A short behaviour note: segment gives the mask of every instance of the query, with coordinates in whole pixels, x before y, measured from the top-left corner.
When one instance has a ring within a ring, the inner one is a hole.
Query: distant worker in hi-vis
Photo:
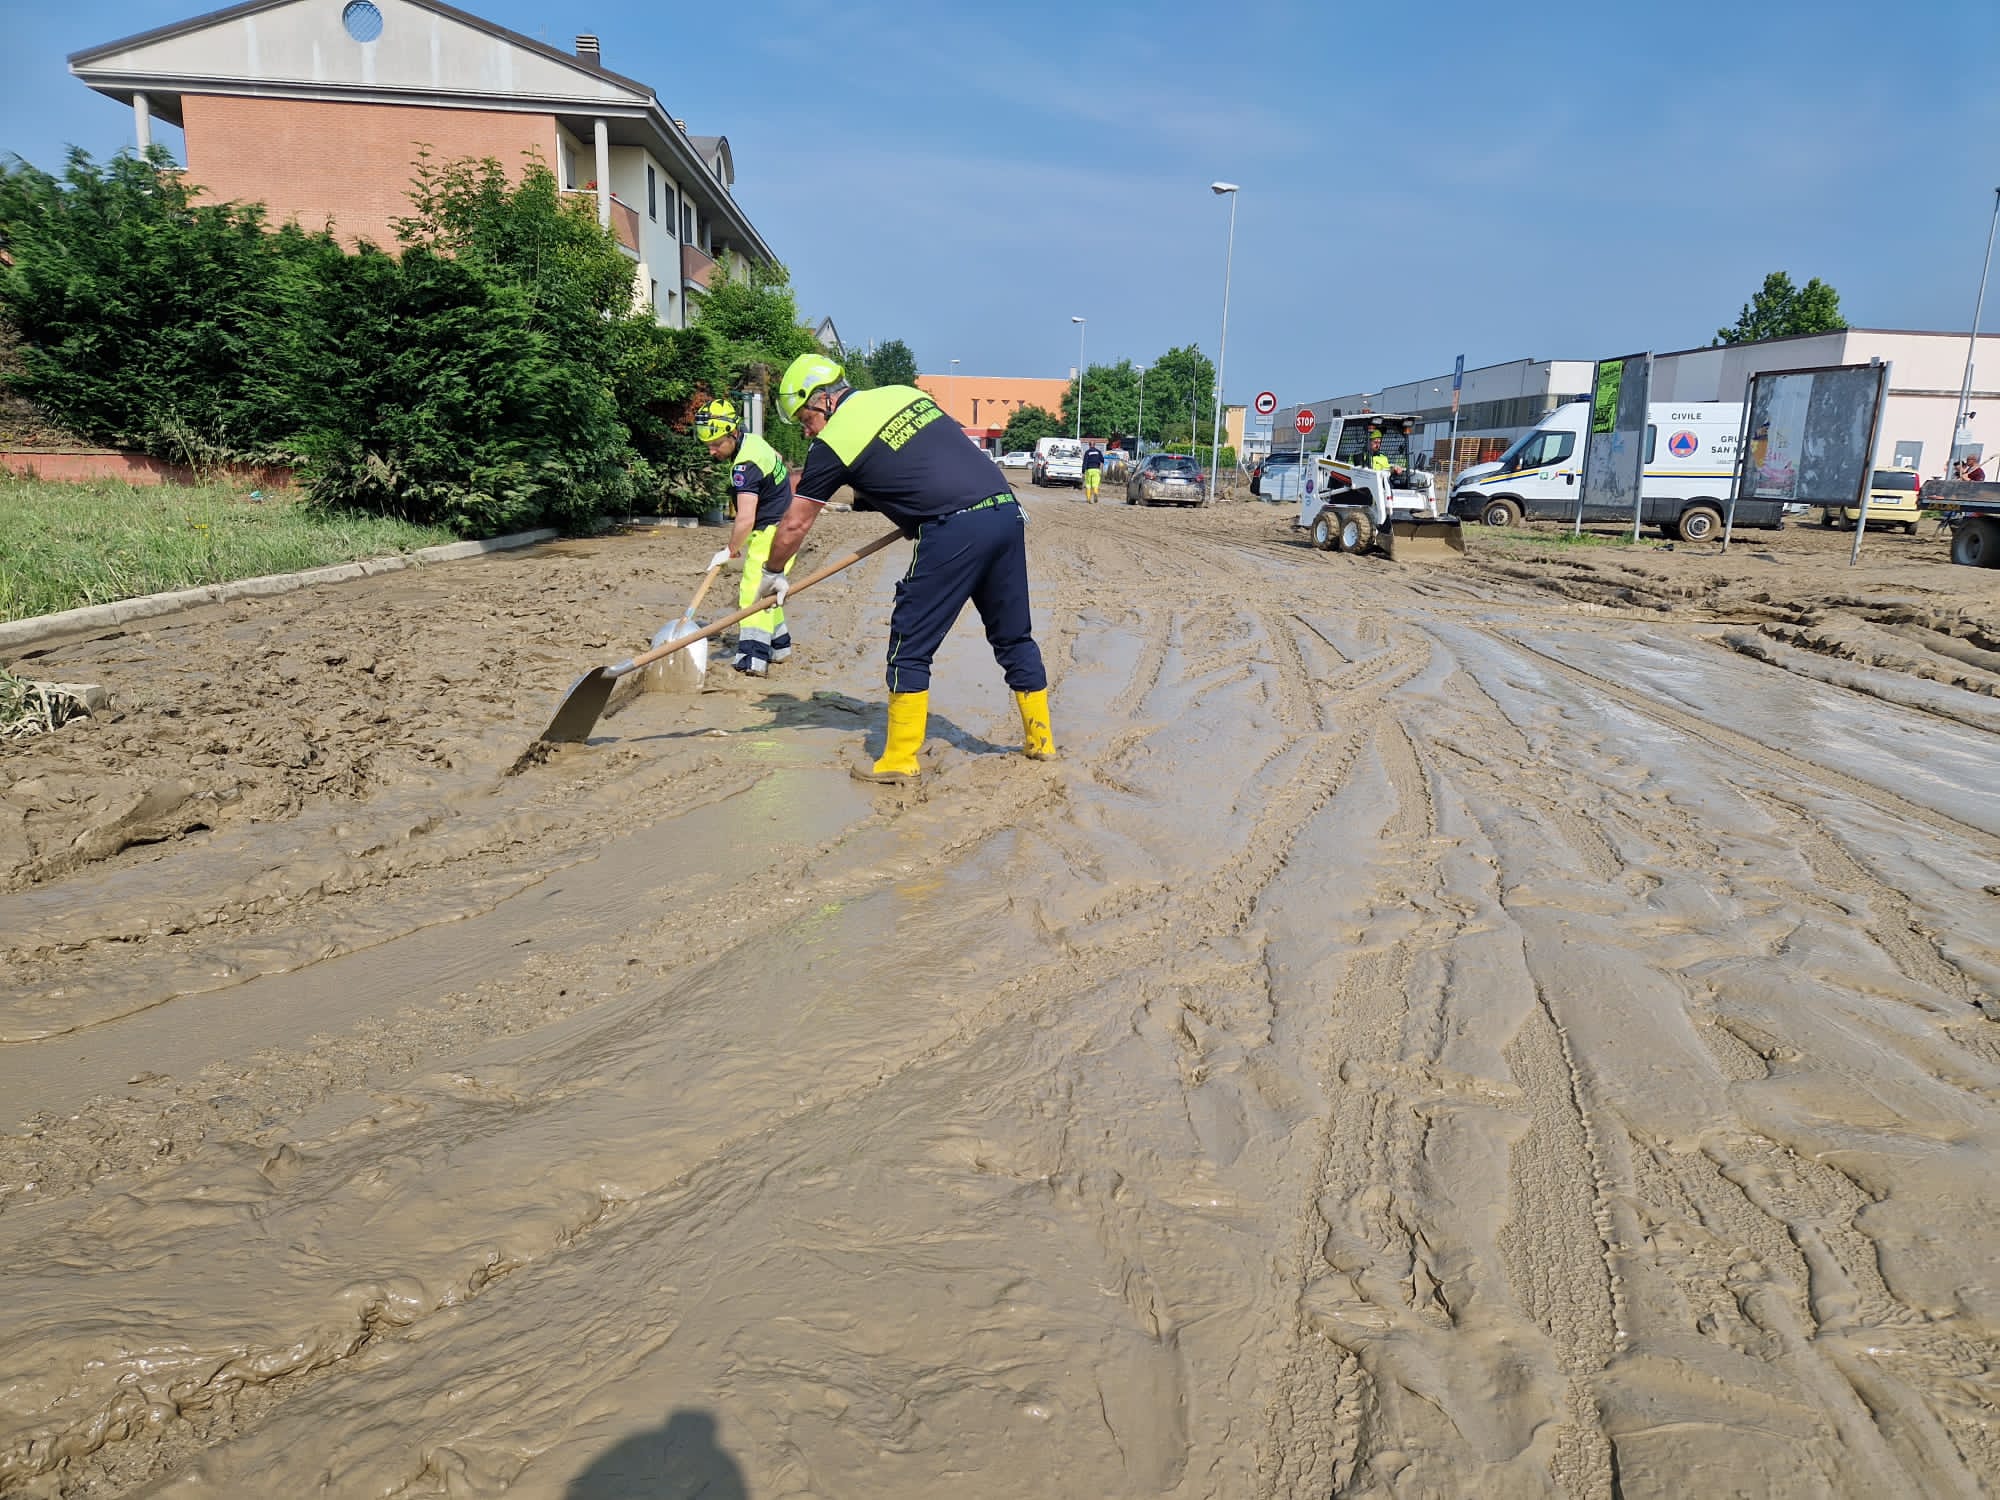
[[[744,561],[738,607],[747,608],[758,601],[776,528],[790,510],[793,498],[788,467],[773,447],[761,436],[744,432],[740,413],[731,401],[719,399],[707,402],[698,413],[694,432],[713,458],[730,463],[734,513],[729,544],[710,561],[711,569],[737,557]],[[740,673],[760,677],[767,674],[770,664],[787,660],[793,645],[781,603],[742,620],[733,667]]]
[[[967,601],[973,603],[1022,719],[1025,755],[1041,761],[1054,758],[1044,662],[1032,634],[1023,509],[991,461],[923,390],[901,385],[855,391],[846,384],[842,366],[822,354],[796,358],[781,377],[776,404],[813,439],[793,500],[768,551],[766,569],[781,570],[791,562],[825,504],[843,484],[853,488],[856,509],[884,514],[914,544],[908,570],[897,586],[890,622],[886,677],[890,695],[884,754],[859,779],[891,783],[915,779],[926,731],[932,659]],[[773,582],[780,605],[789,583],[779,570]]]

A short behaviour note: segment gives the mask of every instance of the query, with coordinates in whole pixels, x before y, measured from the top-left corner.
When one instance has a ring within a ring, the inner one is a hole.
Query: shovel
[[[587,672],[573,684],[539,741],[549,743],[578,743],[586,741],[608,702],[617,680],[685,648],[707,639],[769,607],[769,595],[691,634],[680,636],[631,659]],[[797,594],[901,539],[901,531],[893,531],[806,575],[791,585],[788,594]]]
[[[656,691],[697,691],[705,678],[708,656],[707,639],[691,642],[685,650],[665,658],[648,667],[642,680],[644,689]],[[708,571],[683,616],[671,621],[653,636],[651,645],[657,647],[690,635],[699,628],[694,623],[694,613],[723,565],[719,563]]]

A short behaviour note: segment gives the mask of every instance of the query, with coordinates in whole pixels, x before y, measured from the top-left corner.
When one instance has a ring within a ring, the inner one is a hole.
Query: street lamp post
[[[1144,411],[1143,388],[1146,366],[1140,365],[1137,369],[1139,380],[1139,397],[1135,457],[1143,456],[1144,432]]]
[[[956,369],[961,361],[957,358],[952,358],[949,362],[948,390],[947,405],[951,408],[953,421],[960,422],[955,406],[955,389]]]
[[[1992,257],[1995,227],[2000,227],[2000,188],[1996,188],[1994,214],[1989,233],[1970,334],[1962,388],[1948,442],[1946,479],[1952,478],[1962,429],[1966,419],[1974,374],[1974,359],[1987,279]]]
[[[1208,503],[1214,504],[1219,453],[1226,356],[1227,322],[1231,275],[1233,268],[1233,235],[1238,184],[1217,181],[1210,184],[1211,191],[1218,196],[1229,196],[1231,203],[1228,243],[1225,268],[1225,291],[1217,366]]]
[[[1076,408],[1076,439],[1080,444],[1081,436],[1081,411],[1084,383],[1084,347],[1086,318],[1079,316],[1073,316],[1071,321],[1079,327],[1079,361],[1077,369]]]

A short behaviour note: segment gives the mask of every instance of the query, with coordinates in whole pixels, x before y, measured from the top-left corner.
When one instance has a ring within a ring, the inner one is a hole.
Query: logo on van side
[[[1684,459],[1694,454],[1699,449],[1699,441],[1693,432],[1684,429],[1674,433],[1669,439],[1668,449],[1674,456]]]

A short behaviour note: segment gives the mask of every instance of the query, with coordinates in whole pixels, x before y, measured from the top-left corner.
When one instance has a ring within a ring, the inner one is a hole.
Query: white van
[[[1703,542],[1720,533],[1734,477],[1742,414],[1741,402],[1663,403],[1649,405],[1641,499],[1641,522],[1671,537]],[[1454,483],[1450,513],[1501,527],[1526,519],[1572,520],[1576,515],[1591,402],[1583,398],[1560,407],[1515,443],[1499,461],[1467,467]],[[1782,525],[1786,507],[1778,501],[1739,501],[1734,520],[1741,526],[1774,529]],[[1630,523],[1628,507],[1592,504],[1584,508],[1584,521]]]
[[[1075,439],[1062,437],[1045,437],[1037,441],[1031,466],[1031,482],[1037,486],[1066,484],[1082,487],[1084,447]]]

